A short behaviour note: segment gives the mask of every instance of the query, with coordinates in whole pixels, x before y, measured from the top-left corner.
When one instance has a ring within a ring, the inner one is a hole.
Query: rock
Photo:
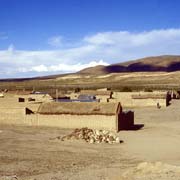
[[[113,142],[115,140],[113,136],[110,136],[109,139],[109,141]]]
[[[118,138],[115,134],[106,130],[96,130],[88,129],[86,126],[85,128],[77,129],[76,129],[70,134],[62,137],[61,139],[62,141],[72,139],[70,140],[75,139],[79,140],[81,139],[91,144],[96,143],[107,143],[111,144],[116,143],[122,143],[123,141]]]
[[[103,130],[102,132],[104,135],[108,134],[108,131],[107,130]]]
[[[108,137],[106,139],[107,144],[108,142],[109,144],[109,140],[110,141]]]
[[[18,180],[18,177],[15,175],[11,175],[13,176],[0,176],[0,180]]]
[[[91,144],[93,144],[95,142],[94,138],[91,138],[89,142]]]
[[[115,140],[116,143],[120,143],[120,138],[118,137],[116,137]]]
[[[99,136],[100,134],[99,130],[95,130],[95,134]]]

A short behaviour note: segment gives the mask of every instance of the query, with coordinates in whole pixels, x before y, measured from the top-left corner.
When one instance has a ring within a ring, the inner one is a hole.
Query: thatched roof
[[[167,93],[162,93],[164,94],[144,94],[132,95],[132,99],[166,99],[167,97]]]
[[[101,95],[110,96],[112,93],[112,91],[104,91],[90,90],[82,90],[81,89],[80,94],[86,95],[84,94],[89,95]]]
[[[106,103],[88,102],[48,102],[50,103],[45,103],[41,104],[38,110],[38,113],[43,114],[63,114],[80,115],[115,115],[116,113],[122,109],[120,103]]]

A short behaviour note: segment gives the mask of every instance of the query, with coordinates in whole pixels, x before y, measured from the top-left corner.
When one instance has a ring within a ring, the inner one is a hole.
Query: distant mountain
[[[79,74],[97,74],[95,75],[112,73],[131,72],[156,72],[160,71],[167,72],[180,71],[180,56],[164,55],[166,56],[160,56],[148,57],[131,61],[124,62],[122,63],[114,64],[107,66],[99,66],[87,68],[82,70],[77,73]]]
[[[59,78],[68,77],[72,75],[72,76],[77,74],[80,79],[84,77],[84,75],[95,75],[95,76],[108,74],[113,73],[133,72],[169,72],[180,71],[180,56],[164,55],[165,56],[161,56],[147,57],[135,60],[128,61],[121,63],[114,64],[106,66],[100,65],[94,67],[90,67],[82,70],[76,73],[60,74],[54,75],[44,76],[29,78],[18,78],[4,79],[0,79],[0,82],[17,82],[35,80],[43,81],[44,80],[51,80]],[[79,79],[78,82],[76,83],[79,83]]]

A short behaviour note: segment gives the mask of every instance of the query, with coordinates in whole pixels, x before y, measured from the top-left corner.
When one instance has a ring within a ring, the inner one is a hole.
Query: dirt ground
[[[117,134],[125,142],[122,144],[89,144],[85,142],[76,140],[66,141],[62,141],[52,138],[69,134],[72,130],[54,128],[40,127],[7,126],[3,125],[0,125],[0,180],[12,180],[16,179],[21,180],[85,180],[126,180],[148,180],[152,179],[163,180],[176,180],[180,179],[180,127],[180,100],[173,100],[170,106],[166,108],[156,109],[158,108],[135,108],[135,124],[141,124],[145,126],[143,128],[135,131],[122,131]]]

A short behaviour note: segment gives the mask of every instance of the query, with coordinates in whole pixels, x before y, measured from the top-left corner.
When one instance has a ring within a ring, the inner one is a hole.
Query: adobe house
[[[70,128],[72,129],[86,127],[94,129],[104,129],[118,132],[117,131],[128,128],[132,126],[134,122],[131,115],[130,117],[127,113],[122,112],[122,108],[120,103],[109,103],[87,102],[56,102],[34,103],[33,104],[25,103],[21,104],[14,100],[10,104],[5,101],[1,103],[0,112],[1,116],[0,117],[0,124],[9,124],[11,125],[16,124],[30,126],[46,126],[51,127]]]
[[[25,102],[26,101],[29,101],[29,99],[34,99],[34,101],[45,102],[53,100],[52,99],[52,97],[48,94],[23,94],[22,92],[21,97],[19,96],[20,94],[19,92],[17,96],[17,94],[13,97],[23,98]]]
[[[122,106],[129,107],[145,107],[152,106],[156,107],[158,103],[160,107],[165,107],[169,105],[169,101],[172,99],[168,96],[170,95],[166,92],[114,92],[113,95],[112,99],[108,100],[111,102],[121,102]]]
[[[37,112],[38,113],[35,117],[37,118],[38,125],[47,126],[52,126],[64,128],[79,128],[86,127],[94,129],[105,129],[115,131],[119,131],[121,115],[122,113],[122,108],[120,103],[105,103],[89,102],[83,103],[85,102],[78,103],[80,102],[73,102],[69,103],[63,102],[64,103],[56,102],[48,102],[50,103],[45,103],[41,104]],[[34,115],[30,115],[29,118],[30,118]]]
[[[145,106],[154,106],[165,107],[169,105],[169,101],[168,96],[167,94],[143,94],[139,95],[132,95],[132,98],[134,102],[133,101],[134,106],[140,106],[140,104],[143,104]]]
[[[100,100],[100,102],[109,102],[109,99],[113,98],[112,97],[112,93],[113,95],[112,91],[102,91],[98,90],[100,91],[96,90],[82,90],[81,89],[80,94],[86,95],[90,95],[95,96],[97,97],[95,98]]]

